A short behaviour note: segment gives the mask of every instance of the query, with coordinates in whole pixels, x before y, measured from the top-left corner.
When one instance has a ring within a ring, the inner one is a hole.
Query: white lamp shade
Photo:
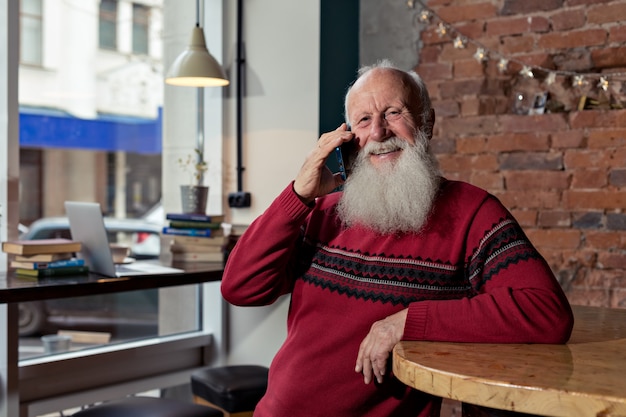
[[[206,46],[203,29],[196,25],[192,32],[190,45],[175,60],[167,73],[165,81],[168,84],[178,86],[205,87],[220,86],[227,86],[229,83],[221,66],[209,52]]]

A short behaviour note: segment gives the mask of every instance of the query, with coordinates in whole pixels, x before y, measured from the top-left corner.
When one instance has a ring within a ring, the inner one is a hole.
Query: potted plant
[[[205,213],[208,195],[209,187],[203,185],[204,179],[204,174],[208,169],[208,165],[204,159],[203,153],[199,148],[194,148],[195,155],[190,154],[185,158],[179,158],[178,163],[185,173],[189,174],[189,184],[181,185],[182,208],[184,213]]]

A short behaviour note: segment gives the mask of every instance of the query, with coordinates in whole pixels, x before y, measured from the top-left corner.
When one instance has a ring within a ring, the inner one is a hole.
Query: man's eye
[[[389,111],[385,113],[385,119],[390,120],[394,120],[398,119],[401,115],[402,113],[399,111],[395,111],[395,110],[393,111]]]

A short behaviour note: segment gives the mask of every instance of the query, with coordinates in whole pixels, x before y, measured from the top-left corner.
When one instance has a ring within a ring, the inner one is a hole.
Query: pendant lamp
[[[208,51],[205,40],[204,32],[199,23],[199,0],[196,3],[196,12],[197,20],[196,25],[193,29],[188,47],[175,59],[166,76],[165,83],[176,86],[205,87],[212,87],[225,86],[229,84],[223,69],[214,57]]]

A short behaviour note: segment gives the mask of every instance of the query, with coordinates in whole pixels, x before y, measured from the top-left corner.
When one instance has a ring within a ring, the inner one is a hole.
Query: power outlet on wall
[[[251,206],[251,195],[249,192],[245,192],[239,191],[241,192],[236,192],[228,194],[228,201],[229,207],[234,208],[245,208]]]

